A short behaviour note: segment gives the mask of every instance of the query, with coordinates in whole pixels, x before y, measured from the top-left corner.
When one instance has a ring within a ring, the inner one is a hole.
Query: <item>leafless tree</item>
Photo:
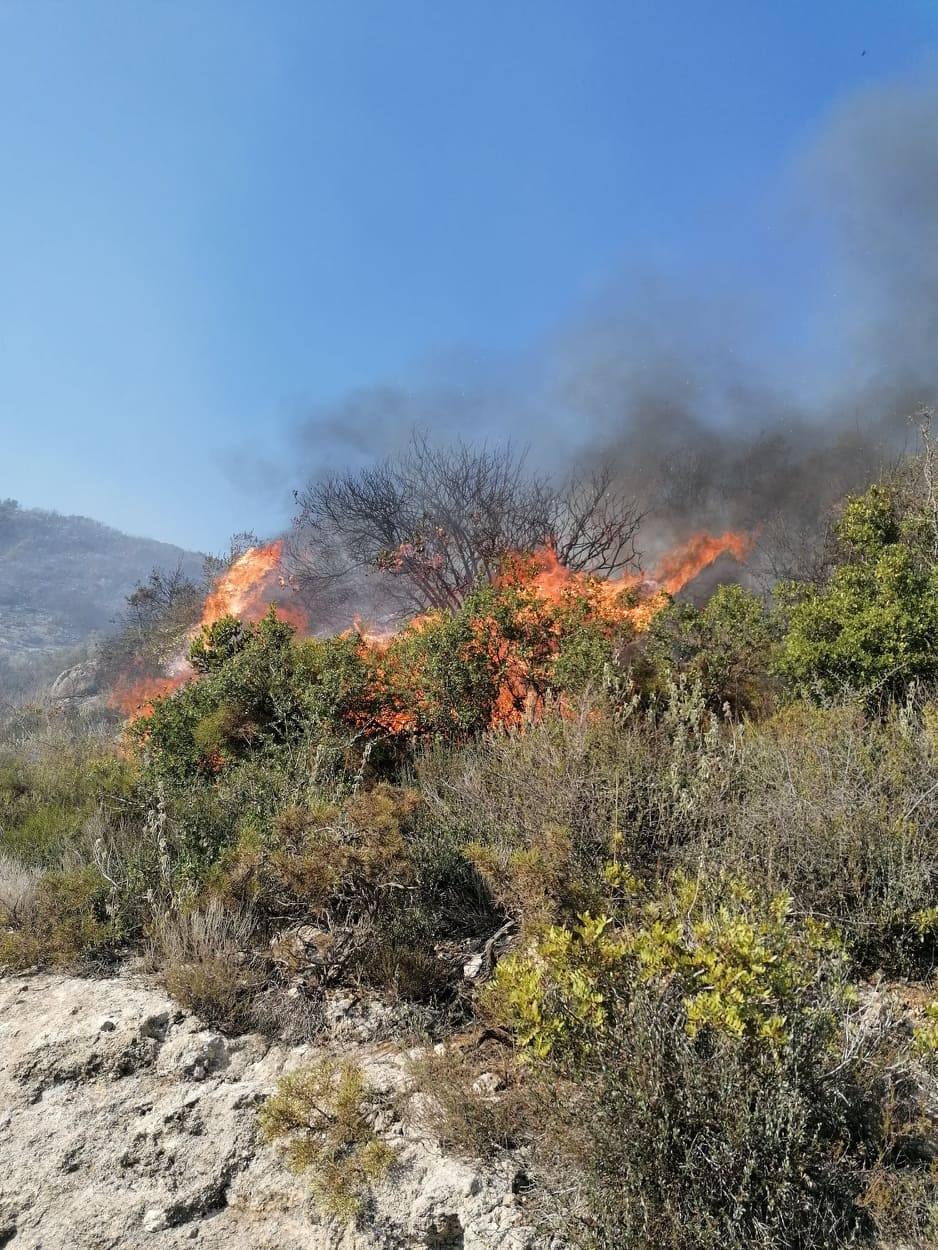
[[[610,470],[574,475],[561,485],[545,475],[529,471],[525,454],[512,447],[473,446],[463,441],[440,447],[422,433],[415,433],[405,453],[366,468],[314,481],[297,495],[298,510],[290,552],[291,572],[301,590],[312,603],[334,603],[366,574],[380,579],[390,604],[400,613],[457,607],[475,585],[493,579],[507,553],[553,544],[561,560],[571,568],[608,575],[635,563],[640,514],[634,503],[618,490]]]
[[[837,545],[834,529],[835,509],[831,507],[827,512],[802,518],[794,518],[779,514],[770,517],[759,531],[756,548],[750,563],[750,570],[758,586],[766,596],[779,581],[796,582],[819,587],[825,584],[836,562]]]
[[[185,648],[189,634],[198,622],[206,595],[219,575],[225,571],[237,557],[260,541],[252,531],[243,531],[231,537],[229,551],[223,556],[204,556],[201,577],[191,577],[179,566],[169,570],[154,568],[147,579],[139,583],[126,598],[124,607],[115,622],[117,629],[103,644],[98,661],[99,673],[106,684],[132,669],[142,673],[158,673]]]
[[[99,671],[105,683],[124,673],[133,666],[145,671],[159,671],[168,658],[181,647],[187,632],[198,619],[205,592],[204,585],[188,576],[180,567],[170,570],[154,569],[146,581],[140,583],[126,599],[124,608],[117,620],[117,631],[104,642],[99,659]]]

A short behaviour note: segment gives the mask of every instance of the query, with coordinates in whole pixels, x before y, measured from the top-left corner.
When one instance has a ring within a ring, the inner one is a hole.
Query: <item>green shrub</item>
[[[583,914],[574,925],[551,926],[501,963],[485,993],[485,1006],[537,1060],[556,1052],[576,1054],[590,1049],[612,1024],[614,1009],[638,987],[657,981],[679,996],[689,1038],[707,1030],[779,1044],[789,1041],[792,1013],[802,1013],[823,971],[823,958],[832,941],[819,926],[792,923],[790,898],[782,895],[758,905],[744,883],[728,877],[705,883],[678,875],[671,883],[649,895],[626,867],[612,861],[605,878],[620,900],[604,915]]]
[[[720,800],[677,852],[689,871],[717,863],[758,878],[769,892],[790,892],[798,910],[831,919],[843,933],[853,957],[864,970],[882,967],[904,974],[927,971],[935,959],[937,930],[926,921],[938,895],[938,849],[931,831],[938,816],[938,758],[928,728],[929,704],[892,705],[873,716],[853,703],[823,708],[795,704],[760,725],[728,733],[722,746],[731,772]]]
[[[659,984],[646,984],[620,1003],[601,1045],[563,1073],[573,1084],[567,1097],[541,1103],[541,1148],[555,1169],[573,1170],[581,1177],[583,1200],[568,1222],[573,1244],[606,1250],[627,1246],[632,1250],[753,1250],[757,1247],[823,1250],[867,1240],[873,1228],[861,1205],[865,1155],[859,1131],[867,1111],[829,1053],[829,1032],[800,1019],[791,1045],[777,1047],[757,1038],[712,1028],[691,1037],[681,996]]]
[[[83,733],[79,727],[48,717],[22,739],[0,743],[0,850],[36,866],[56,867],[68,853],[83,853],[87,823],[97,818],[116,826],[137,803],[138,770],[133,762],[119,754],[114,742],[95,733]]]
[[[221,769],[251,753],[269,751],[297,736],[304,712],[296,680],[297,670],[293,628],[282,622],[272,612],[256,625],[248,627],[227,616],[201,632],[190,647],[190,659],[200,676],[166,698],[155,700],[151,714],[137,719],[129,728],[130,736],[143,751],[150,771],[158,775],[190,780],[217,774]]]
[[[938,676],[938,563],[924,536],[922,514],[903,511],[897,489],[874,485],[865,495],[849,500],[835,529],[842,548],[840,558],[825,586],[791,585],[778,589],[788,622],[779,660],[782,674],[798,693],[838,697],[854,691],[878,701],[902,693],[912,681]]]
[[[773,692],[772,672],[778,626],[766,611],[761,598],[737,585],[721,585],[702,608],[684,602],[672,604],[653,619],[642,649],[661,678],[674,680],[680,677],[698,683],[708,707],[718,712],[727,706],[735,715],[762,713],[771,705]]]
[[[287,1163],[298,1174],[310,1173],[312,1189],[324,1210],[342,1221],[353,1221],[363,1213],[373,1184],[386,1176],[395,1159],[395,1152],[378,1136],[374,1126],[380,1103],[375,1093],[367,1088],[361,1069],[349,1061],[340,1063],[326,1060],[284,1076],[259,1113],[261,1130],[267,1142],[282,1142]]]
[[[113,953],[123,936],[110,914],[111,886],[94,866],[85,865],[79,868],[50,871],[39,878],[31,904],[20,921],[0,930],[0,971],[39,965],[69,967],[89,959],[106,957]]]
[[[417,777],[434,818],[474,865],[501,912],[527,924],[574,917],[580,911],[597,906],[597,891],[603,892],[603,868],[613,849],[642,873],[657,871],[722,815],[735,766],[729,728],[706,709],[699,687],[682,681],[667,686],[665,695],[644,712],[628,697],[620,707],[613,699],[587,699],[546,707],[544,716],[521,733],[488,736],[457,751],[435,750],[417,758]]]
[[[899,1058],[878,1053],[879,1034],[857,1026],[842,954],[831,935],[793,915],[788,898],[761,901],[736,880],[676,881],[645,890],[622,864],[609,865],[612,910],[602,917],[583,916],[575,926],[553,926],[501,962],[482,999],[489,1014],[513,1033],[532,1072],[526,1130],[548,1190],[572,1169],[581,1180],[580,1201],[557,1213],[574,1244],[596,1248],[700,1250],[794,1247],[811,1250],[869,1242],[877,1227],[867,1202],[871,1169],[880,1168],[880,1185],[903,1194],[905,1228],[922,1227],[936,1193],[927,1165],[897,1172],[912,1113],[895,1095],[903,1066]]]
[[[333,955],[317,972],[325,980],[360,981],[413,999],[428,1000],[450,995],[455,968],[434,954],[435,938],[449,936],[438,895],[443,867],[421,851],[415,823],[421,799],[416,790],[380,783],[339,803],[284,807],[273,820],[269,835],[248,834],[222,856],[205,880],[209,893],[231,905],[251,907],[258,920],[275,930],[286,920],[310,922],[335,937]]]
[[[925,1006],[923,1018],[913,1029],[913,1040],[918,1051],[926,1056],[938,1055],[938,998]]]

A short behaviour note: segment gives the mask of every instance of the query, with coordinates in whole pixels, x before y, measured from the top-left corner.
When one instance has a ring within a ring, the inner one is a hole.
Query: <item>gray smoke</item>
[[[589,436],[583,450],[616,462],[627,479],[651,489],[661,524],[754,526],[781,519],[793,525],[810,523],[819,509],[869,477],[916,439],[909,419],[920,406],[933,404],[938,386],[938,86],[930,84],[871,88],[835,108],[803,155],[795,174],[807,242],[827,261],[822,278],[807,288],[799,315],[810,342],[789,331],[787,350],[778,349],[774,367],[755,367],[745,332],[711,305],[705,331],[702,317],[691,321],[679,302],[660,301],[657,314],[625,308],[580,330],[562,375],[560,393]],[[774,312],[770,290],[762,308],[750,308],[753,338]],[[721,335],[713,326],[730,321],[730,331]]]
[[[573,458],[612,465],[650,512],[644,545],[653,550],[693,528],[760,527],[764,549],[807,541],[824,509],[915,441],[908,417],[938,394],[938,85],[927,82],[876,87],[855,95],[834,108],[793,169],[788,217],[797,222],[798,246],[819,264],[806,268],[805,292],[793,314],[767,281],[766,289],[719,298],[649,278],[620,285],[520,361],[487,369],[474,365],[447,379],[365,390],[311,412],[290,432],[289,469],[259,462],[266,485],[288,491],[313,475],[360,464],[398,449],[417,425],[442,439],[455,435],[530,445],[535,464],[563,474]]]

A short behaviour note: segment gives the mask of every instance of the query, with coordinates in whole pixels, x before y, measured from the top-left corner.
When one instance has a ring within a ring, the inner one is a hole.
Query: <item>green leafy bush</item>
[[[913,1039],[916,1047],[920,1053],[927,1055],[938,1055],[938,999],[928,1003],[925,1008],[923,1018],[913,1029]]]
[[[895,1096],[903,1063],[878,1052],[879,1034],[857,1026],[844,956],[832,934],[796,916],[787,897],[762,900],[738,881],[724,877],[643,888],[623,864],[611,863],[607,872],[611,908],[605,916],[583,916],[575,925],[552,926],[502,962],[484,996],[485,1009],[514,1035],[535,1078],[528,1084],[527,1133],[548,1190],[572,1169],[582,1182],[577,1203],[556,1212],[573,1244],[596,1248],[701,1250],[794,1247],[809,1250],[871,1242],[879,1219],[868,1207],[873,1170],[894,1217],[901,1205],[904,1231],[923,1227],[936,1190],[926,1162],[913,1171],[896,1169],[915,1114]]]
[[[903,692],[910,682],[938,675],[938,563],[925,538],[924,518],[919,511],[905,511],[897,489],[874,485],[865,495],[849,500],[835,529],[841,546],[840,558],[825,586],[790,584],[778,590],[788,620],[779,660],[781,672],[795,690],[810,695],[838,696],[855,691],[878,701]]]
[[[821,955],[831,944],[821,927],[791,923],[791,899],[780,895],[759,907],[742,881],[724,878],[707,883],[679,876],[649,897],[627,867],[611,861],[605,875],[610,888],[621,895],[618,906],[601,915],[582,914],[574,925],[551,926],[524,948],[501,961],[485,996],[486,1006],[535,1058],[544,1059],[553,1053],[588,1051],[611,1024],[616,1006],[638,986],[658,981],[680,997],[688,1037],[709,1030],[781,1044],[789,1039],[790,1016],[801,1012],[822,971]]]
[[[72,966],[89,959],[105,957],[112,953],[123,935],[110,914],[111,887],[95,867],[86,865],[75,869],[49,871],[39,878],[31,903],[21,918],[0,931],[0,970],[11,970],[37,965]]]
[[[777,637],[777,622],[767,613],[760,597],[736,585],[723,585],[718,587],[705,605],[699,608],[690,603],[674,603],[653,619],[644,648],[660,679],[682,677],[698,683],[708,707],[718,712],[727,706],[735,715],[764,713],[772,703],[773,689],[772,673]]]

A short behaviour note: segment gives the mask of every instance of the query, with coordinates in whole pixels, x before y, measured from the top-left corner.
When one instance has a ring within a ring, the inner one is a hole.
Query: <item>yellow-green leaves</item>
[[[725,877],[706,884],[678,875],[650,896],[637,899],[618,916],[583,914],[574,925],[549,927],[501,965],[487,994],[487,1005],[514,1033],[523,1048],[539,1060],[562,1050],[589,1048],[608,1026],[613,1015],[640,986],[652,986],[679,995],[686,1032],[693,1038],[707,1029],[784,1046],[788,1040],[790,1014],[808,1009],[809,990],[831,948],[822,927],[793,920],[790,899],[783,894],[764,901],[755,900],[745,882]],[[624,879],[629,870],[617,867],[611,875]]]
[[[938,998],[926,1006],[923,1020],[913,1028],[913,1042],[917,1051],[923,1055],[933,1055],[938,1054]]]

